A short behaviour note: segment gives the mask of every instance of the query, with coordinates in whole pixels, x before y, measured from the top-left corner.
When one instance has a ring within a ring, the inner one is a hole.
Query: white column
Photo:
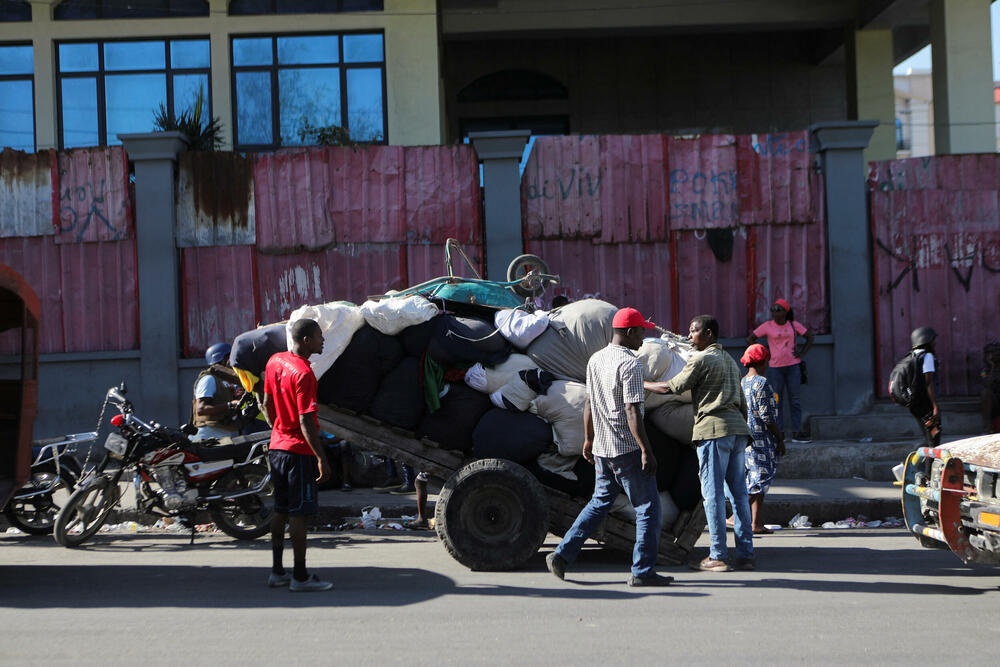
[[[996,152],[996,130],[994,126],[993,81],[992,71],[990,3],[986,0],[931,0],[930,5],[934,115],[935,119],[935,145],[938,154]]]
[[[856,106],[852,120],[874,120],[880,122],[864,152],[864,162],[896,158],[894,82],[892,72],[894,64],[892,30],[855,30],[853,37],[853,71],[855,84]]]

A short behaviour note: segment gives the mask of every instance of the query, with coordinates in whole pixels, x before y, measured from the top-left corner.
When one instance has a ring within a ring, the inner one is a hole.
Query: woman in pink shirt
[[[801,382],[801,357],[812,347],[814,335],[801,324],[794,320],[794,314],[788,301],[779,297],[771,307],[772,319],[757,327],[747,338],[748,344],[753,344],[758,338],[766,337],[771,357],[767,378],[779,398],[778,415],[779,430],[784,431],[783,412],[780,402],[784,393],[790,406],[793,433],[792,442],[809,442],[809,437],[801,430],[801,407],[799,398]],[[805,344],[800,348],[796,346],[796,336],[805,338]]]

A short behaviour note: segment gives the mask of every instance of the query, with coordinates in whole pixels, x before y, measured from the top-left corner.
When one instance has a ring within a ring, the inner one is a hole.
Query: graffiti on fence
[[[684,169],[675,169],[669,172],[670,206],[670,221],[679,223],[684,227],[697,227],[705,223],[716,223],[712,226],[735,226],[739,220],[739,206],[737,194],[737,171],[733,169],[688,172]]]
[[[112,235],[112,240],[121,240],[125,235],[125,230],[115,228],[109,218],[109,212],[107,208],[106,179],[102,179],[97,183],[85,183],[81,185],[62,188],[59,193],[60,207],[59,211],[58,232],[72,234],[77,242],[82,241],[91,224],[104,226]]]
[[[966,232],[949,234],[914,234],[898,244],[890,244],[879,238],[874,239],[877,248],[902,265],[898,273],[891,275],[885,285],[885,293],[890,293],[898,287],[906,277],[910,276],[913,292],[920,292],[919,274],[921,270],[947,267],[950,273],[955,276],[965,292],[969,292],[976,267],[980,267],[988,274],[1000,274],[1000,237],[989,237]]]
[[[777,134],[759,135],[752,135],[752,147],[755,152],[763,157],[783,155],[789,155],[793,153],[804,153],[808,151],[808,145],[805,136],[799,136],[796,140],[787,133],[775,133]]]
[[[540,188],[537,180],[528,183],[526,187],[526,196],[528,200],[543,199],[554,200],[558,197],[562,202],[572,198],[581,199],[585,197],[592,198],[599,195],[602,181],[602,174],[600,169],[592,170],[581,166],[577,166],[569,169],[567,173],[558,175],[554,180],[543,179]]]

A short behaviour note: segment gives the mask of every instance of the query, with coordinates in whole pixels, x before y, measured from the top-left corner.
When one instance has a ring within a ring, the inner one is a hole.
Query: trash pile
[[[593,489],[594,469],[582,459],[586,367],[590,356],[610,343],[615,305],[596,299],[582,299],[550,312],[433,302],[421,295],[388,296],[359,305],[337,302],[299,308],[290,315],[289,323],[305,317],[317,320],[324,334],[324,351],[309,360],[319,380],[318,399],[324,404],[365,414],[472,458],[505,458],[527,467],[543,484],[577,496],[588,496]],[[700,499],[697,459],[690,442],[694,419],[690,395],[646,395],[646,427],[658,461],[657,484],[664,496],[664,525],[670,525],[681,511],[692,509]],[[269,355],[290,348],[285,322],[243,333],[234,341],[231,362],[248,389],[261,378]],[[657,338],[647,338],[637,353],[646,368],[647,380],[668,380],[678,373],[695,351],[684,338],[668,332]]]
[[[828,521],[821,525],[822,529],[880,528],[898,528],[904,525],[902,518],[896,517],[887,517],[881,520],[871,520],[862,514],[855,517],[850,517],[836,522]],[[808,529],[813,527],[807,515],[797,514],[788,523],[788,528],[799,529]],[[767,528],[776,528],[771,526]]]

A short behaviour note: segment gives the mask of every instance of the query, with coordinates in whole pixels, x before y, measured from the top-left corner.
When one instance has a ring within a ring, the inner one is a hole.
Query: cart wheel
[[[507,281],[511,282],[520,280],[533,270],[546,275],[549,271],[546,263],[536,255],[530,254],[524,254],[515,258],[510,264],[507,271]],[[527,298],[540,296],[547,285],[547,281],[535,280],[530,283],[522,282],[512,286],[511,289],[519,296]]]
[[[435,525],[437,534],[452,557],[470,569],[495,571],[515,569],[523,564],[535,554],[544,541],[548,531],[548,499],[540,483],[523,467],[510,461],[499,459],[481,459],[468,464],[447,480],[439,495],[435,510]]]

